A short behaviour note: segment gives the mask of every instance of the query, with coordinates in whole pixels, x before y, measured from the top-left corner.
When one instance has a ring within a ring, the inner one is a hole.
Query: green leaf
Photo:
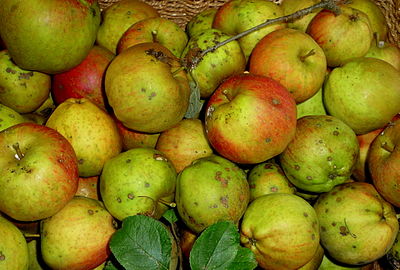
[[[258,265],[257,261],[256,261],[254,253],[249,249],[244,247],[238,247],[238,251],[234,260],[231,264],[228,269],[231,270],[250,270],[255,269]]]
[[[108,261],[107,261],[103,269],[104,270],[124,270],[121,266],[117,267],[116,265],[118,264],[110,260]]]
[[[165,218],[171,225],[179,220],[178,219],[178,218],[174,209],[169,209],[163,214],[163,218]]]
[[[189,261],[192,270],[227,270],[236,257],[238,252],[239,242],[239,235],[237,227],[231,222],[225,221],[218,222],[210,226],[204,230],[195,242],[191,251]]]
[[[189,80],[190,92],[189,105],[185,115],[185,118],[197,118],[202,108],[204,101],[201,100],[200,93],[200,89],[198,85],[194,79],[190,79],[192,80]]]
[[[172,241],[166,227],[159,221],[147,216],[140,215],[136,215],[125,218],[122,223],[122,228],[115,232],[111,238],[110,243],[110,247],[111,251],[119,263],[127,270],[169,270],[170,260],[171,262]]]

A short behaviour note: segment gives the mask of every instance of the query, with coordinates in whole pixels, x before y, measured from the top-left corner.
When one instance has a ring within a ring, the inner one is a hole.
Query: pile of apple
[[[173,21],[163,18],[152,6],[137,0],[121,0],[101,12],[97,0],[2,0],[0,7],[0,150],[0,269],[43,269],[40,260],[51,269],[101,269],[110,255],[108,242],[125,217],[140,214],[160,219],[165,211],[174,206],[182,224],[180,230],[183,253],[187,255],[194,240],[207,227],[221,220],[230,220],[239,226],[241,244],[253,251],[261,269],[366,269],[387,254],[399,259],[397,211],[400,201],[400,48],[387,42],[388,26],[382,13],[373,0],[355,0],[339,6],[341,10],[319,8],[288,21],[275,22],[202,55],[203,51],[269,19],[278,18],[317,4],[319,0],[284,0],[279,4],[265,0],[230,0],[217,9],[208,9],[195,16],[183,29]],[[40,239],[30,237],[40,232]]]

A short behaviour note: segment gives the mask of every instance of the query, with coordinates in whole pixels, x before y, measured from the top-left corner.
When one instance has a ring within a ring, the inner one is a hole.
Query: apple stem
[[[15,158],[19,160],[21,160],[24,156],[24,155],[20,149],[19,144],[20,143],[16,143],[12,145],[13,148],[16,152]]]
[[[313,49],[312,49],[305,55],[300,56],[300,60],[303,62],[310,56],[314,55],[315,54],[315,50]]]
[[[25,238],[39,238],[40,236],[40,234],[34,233],[28,233],[24,232],[23,234]]]
[[[163,204],[173,208],[176,207],[176,203],[174,202],[168,202],[164,200],[160,199],[157,201]]]
[[[190,59],[185,60],[187,66],[186,67],[189,71],[193,70],[207,53],[212,52],[230,42],[238,39],[271,24],[282,22],[289,22],[297,19],[307,15],[318,9],[325,9],[330,10],[336,14],[340,14],[341,12],[340,8],[338,5],[343,3],[347,3],[349,0],[323,0],[316,4],[306,8],[297,11],[291,14],[273,19],[269,19],[264,22],[238,34],[217,44],[191,56]]]
[[[385,44],[385,42],[384,41],[379,39],[379,34],[378,32],[374,32],[374,36],[376,44],[376,47],[379,48],[383,48]]]

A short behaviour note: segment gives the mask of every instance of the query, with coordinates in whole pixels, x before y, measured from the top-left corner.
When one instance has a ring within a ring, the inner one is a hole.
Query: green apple
[[[85,98],[78,99],[70,98],[58,105],[47,121],[46,126],[55,129],[64,136],[72,145],[77,156],[79,165],[79,175],[83,177],[95,176],[100,174],[105,162],[109,159],[119,154],[122,150],[122,145],[121,138],[115,123],[110,115],[91,101]]]
[[[142,1],[136,0],[123,0],[119,1],[116,1],[102,12],[102,21],[99,27],[96,40],[97,44],[104,47],[116,55],[117,44],[124,33],[130,26],[139,21],[148,18],[159,17],[158,11],[150,5]]]
[[[297,119],[298,119],[304,116],[311,115],[325,115],[327,114],[323,101],[323,95],[322,86],[317,92],[316,94],[304,101],[296,105],[297,109]]]
[[[389,63],[393,66],[398,70],[400,70],[400,49],[394,44],[382,41],[378,41],[374,40],[373,41],[370,48],[366,54],[365,57],[369,57],[376,58],[383,60]]]
[[[28,122],[23,116],[14,110],[0,103],[0,131],[17,124],[25,122]]]
[[[218,9],[216,8],[210,8],[202,11],[198,13],[193,17],[190,20],[186,25],[186,32],[188,33],[189,37],[191,37],[205,30],[212,28],[212,25],[216,14]]]
[[[0,246],[0,269],[9,270],[29,270],[29,257],[28,246],[23,234],[15,225],[4,217],[0,215],[0,233],[1,237]]]
[[[12,0],[3,0],[0,9],[0,35],[10,53],[13,60],[20,68],[27,70],[32,70],[50,74],[60,73],[70,69],[79,64],[88,54],[95,41],[97,32],[100,22],[100,10],[98,1],[94,0],[65,1],[63,0],[32,0],[28,1]]]
[[[6,214],[15,220],[24,221],[34,221],[46,218],[53,215],[65,206],[72,198],[75,194],[78,186],[78,161],[74,150],[65,137],[55,130],[45,126],[34,123],[20,123],[0,132],[0,167],[2,170],[0,173],[0,211]]]
[[[110,253],[109,248],[109,242],[111,237],[116,230],[116,223],[112,216],[104,207],[103,203],[94,199],[84,197],[76,196],[62,209],[54,215],[41,221],[41,234],[40,243],[41,255],[46,265],[53,269],[92,269],[105,262]]]
[[[391,65],[383,60],[365,57],[350,60],[345,64],[332,70],[327,79],[324,85],[323,94],[325,107],[330,115],[337,117],[351,127],[358,135],[367,133],[371,131],[385,126],[399,112],[400,104],[400,71],[396,69]]]
[[[157,219],[161,217],[168,208],[168,205],[173,204],[175,194],[176,178],[176,172],[171,162],[161,152],[151,148],[136,148],[121,153],[115,157],[106,162],[100,177],[100,191],[101,197],[108,211],[118,220],[122,220],[128,216],[132,215],[141,214],[151,216]]]
[[[320,2],[321,1],[315,0],[282,0],[281,5],[282,9],[285,16],[289,15],[297,11],[302,9],[307,8]],[[314,11],[307,15],[301,17],[292,21],[287,22],[287,27],[299,30],[303,32],[306,32],[308,25],[313,18],[321,9],[315,9]]]
[[[0,103],[7,106],[20,113],[29,113],[38,109],[46,100],[49,97],[51,85],[51,77],[46,74],[23,69],[16,65],[11,58],[10,53],[6,50],[0,51]]]

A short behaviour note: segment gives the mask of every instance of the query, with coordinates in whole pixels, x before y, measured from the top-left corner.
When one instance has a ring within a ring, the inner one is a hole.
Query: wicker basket
[[[202,11],[209,8],[217,8],[229,0],[141,0],[157,9],[160,15],[165,18],[170,19],[178,24],[183,28],[184,28],[187,23],[193,16]],[[400,0],[373,0],[381,9],[386,18],[389,28],[388,41],[395,44],[400,48]],[[98,0],[101,8],[104,9],[120,0]],[[280,0],[273,0],[275,2],[279,4]]]

